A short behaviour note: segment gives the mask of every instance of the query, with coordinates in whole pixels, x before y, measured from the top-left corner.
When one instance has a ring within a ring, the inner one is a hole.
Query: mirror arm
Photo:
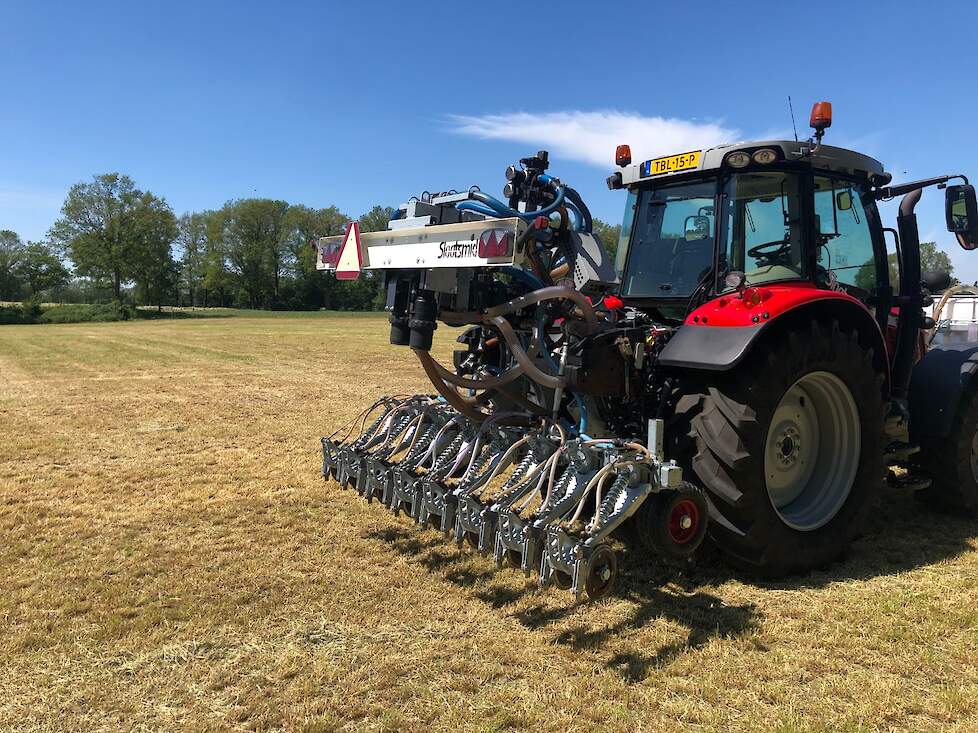
[[[965,185],[969,183],[967,177],[962,174],[952,174],[950,175],[918,180],[892,186],[887,186],[876,189],[873,196],[878,200],[887,200],[910,192],[914,190],[920,189],[934,185],[942,185],[953,179],[958,178],[964,181]]]

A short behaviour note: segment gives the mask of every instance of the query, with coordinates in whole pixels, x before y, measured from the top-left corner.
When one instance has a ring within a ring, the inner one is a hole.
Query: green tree
[[[179,268],[173,257],[173,244],[178,234],[176,217],[166,201],[148,192],[141,192],[129,223],[131,228],[126,237],[132,242],[130,270],[143,304],[155,303],[160,310],[167,295],[174,292],[178,284]]]
[[[336,296],[337,287],[344,285],[316,269],[316,242],[319,237],[341,234],[350,218],[334,207],[315,209],[301,205],[291,205],[286,216],[287,241],[292,276],[295,290],[293,307],[308,308],[329,307]]]
[[[44,291],[52,290],[57,291],[67,286],[70,280],[71,275],[54,249],[48,244],[41,242],[30,242],[21,250],[21,256],[15,268],[16,276],[27,285],[31,296],[35,296]]]
[[[137,243],[132,237],[133,227],[132,222],[142,194],[128,176],[110,173],[97,176],[89,183],[78,183],[71,187],[61,210],[61,216],[54,224],[49,234],[50,239],[64,251],[74,264],[79,274],[99,279],[105,278],[112,282],[113,294],[116,299],[121,299],[123,283],[131,279],[134,249]]]
[[[920,245],[921,273],[945,270],[951,277],[951,283],[955,284],[959,282],[953,275],[954,269],[948,254],[938,248],[936,242],[922,242]],[[856,275],[855,284],[859,287],[867,291],[873,288],[876,281],[875,262],[871,260],[861,266]],[[896,253],[892,253],[887,256],[890,284],[895,289],[899,287],[899,268]]]
[[[191,306],[196,304],[196,297],[203,285],[205,274],[205,261],[207,245],[208,221],[213,212],[193,212],[182,215],[178,221],[177,245],[179,254],[180,273],[182,285],[187,289]]]
[[[278,299],[280,280],[286,259],[285,216],[289,207],[287,202],[267,199],[242,199],[230,202],[223,209],[223,237],[226,256],[231,270],[237,277],[251,307],[256,308]]]
[[[602,242],[610,257],[613,263],[616,257],[621,230],[621,225],[617,224],[613,226],[599,219],[593,219],[592,231]]]
[[[947,272],[951,277],[953,283],[959,282],[953,277],[954,267],[947,253],[937,248],[936,242],[924,242],[920,244],[921,260],[921,272],[930,272],[942,270]]]
[[[382,231],[387,229],[394,212],[394,208],[375,205],[371,210],[359,217],[360,232]]]
[[[228,295],[234,284],[235,277],[230,268],[225,238],[226,218],[226,209],[204,212],[206,229],[203,260],[203,270],[204,306],[207,306],[209,294],[216,294],[218,304],[225,307],[228,303]]]
[[[0,301],[11,301],[19,298],[23,283],[17,273],[18,265],[23,254],[23,244],[19,236],[11,230],[0,230]]]

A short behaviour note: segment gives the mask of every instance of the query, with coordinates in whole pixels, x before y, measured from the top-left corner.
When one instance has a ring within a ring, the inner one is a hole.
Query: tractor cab
[[[767,141],[730,144],[632,163],[629,145],[618,146],[615,159],[621,170],[607,179],[610,189],[627,188],[628,195],[616,261],[623,301],[673,323],[691,326],[764,328],[789,311],[799,320],[842,318],[858,325],[862,338],[878,355],[886,353],[893,378],[887,381],[901,425],[906,424],[906,404],[912,367],[924,353],[922,332],[934,325],[921,309],[932,302],[931,293],[948,286],[948,273],[921,273],[918,229],[914,209],[925,187],[944,188],[947,226],[965,250],[978,248],[978,206],[974,189],[963,175],[947,175],[895,185],[880,162],[857,152],[821,144],[825,129],[831,125],[831,104],[819,101],[812,110],[811,124],[816,134],[808,141]],[[728,332],[695,335],[687,329],[663,352],[661,363],[714,369],[731,368],[742,358],[758,334]],[[887,229],[881,222],[876,202],[902,196],[896,229]],[[894,235],[898,283],[892,283],[884,231]],[[702,347],[723,341],[729,345],[726,350]],[[962,185],[947,185],[955,177],[963,181]]]
[[[613,182],[629,189],[616,263],[621,280],[621,297],[632,304],[684,310],[690,302],[751,286],[807,283],[816,287],[844,292],[867,304],[886,296],[890,287],[883,232],[873,190],[891,179],[879,162],[857,152],[821,145],[814,150],[806,143],[790,141],[763,141],[722,146],[628,165]]]

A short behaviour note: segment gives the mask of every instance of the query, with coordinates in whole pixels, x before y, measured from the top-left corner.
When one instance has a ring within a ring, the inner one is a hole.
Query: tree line
[[[332,206],[319,209],[275,199],[251,198],[231,200],[219,209],[176,215],[164,197],[140,189],[129,176],[111,172],[71,186],[58,217],[42,242],[24,242],[13,230],[0,231],[0,302],[31,298],[73,303],[120,301],[137,305],[309,309],[364,310],[382,308],[384,299],[382,279],[368,274],[356,281],[339,281],[316,270],[313,242],[317,237],[342,234],[351,217]],[[361,231],[385,230],[394,210],[377,205],[358,218]],[[612,251],[616,247],[620,228],[595,220],[595,229]]]
[[[130,177],[111,172],[72,186],[44,242],[24,242],[14,231],[0,230],[0,302],[42,297],[63,302],[100,302],[115,300],[141,305],[211,306],[290,309],[330,309],[363,310],[383,306],[380,278],[365,277],[355,282],[339,282],[315,269],[315,252],[310,243],[319,237],[342,233],[350,217],[333,206],[319,209],[266,198],[232,199],[219,209],[186,213],[178,217],[164,198],[138,188]],[[377,206],[358,218],[362,232],[386,228],[393,210]]]

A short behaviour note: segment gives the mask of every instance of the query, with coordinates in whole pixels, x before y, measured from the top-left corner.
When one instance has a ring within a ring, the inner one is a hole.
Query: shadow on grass
[[[629,557],[632,553],[626,547],[621,556],[617,596],[633,603],[633,610],[627,617],[597,628],[580,623],[558,631],[553,641],[579,651],[601,652],[606,645],[631,629],[638,629],[657,619],[666,619],[686,627],[688,631],[685,641],[667,644],[650,654],[638,648],[616,651],[605,660],[606,666],[618,672],[626,681],[637,682],[646,678],[651,670],[665,665],[690,650],[699,648],[714,638],[737,638],[759,627],[759,613],[753,605],[731,606],[701,588],[714,574],[666,566],[642,564]],[[500,583],[490,583],[501,572],[518,573],[512,569],[497,570],[469,551],[459,551],[440,533],[398,526],[365,533],[364,538],[382,542],[399,553],[414,559],[428,570],[459,586],[470,590],[472,596],[498,610],[538,591],[531,582],[516,588],[503,576]],[[527,629],[544,631],[564,620],[580,617],[588,601],[575,602],[566,594],[567,604],[555,605],[544,600],[513,612],[510,616]],[[474,588],[487,582],[489,587]]]
[[[617,672],[628,682],[641,682],[654,670],[666,666],[681,655],[700,648],[713,639],[737,639],[756,631],[760,627],[761,613],[753,604],[729,605],[720,597],[705,590],[716,583],[719,566],[712,554],[685,567],[644,560],[626,547],[619,556],[619,575],[614,597],[632,602],[633,608],[629,614],[610,623],[598,626],[578,624],[559,632],[554,641],[578,651],[600,651],[609,643],[656,620],[666,620],[686,628],[686,639],[665,644],[652,651],[632,646],[622,649],[619,643],[604,665]],[[541,603],[517,612],[514,617],[530,630],[546,627],[574,615],[578,606],[553,606]]]
[[[939,512],[905,492],[886,490],[862,537],[855,542],[846,558],[824,569],[777,580],[760,580],[725,564],[710,546],[703,547],[695,565],[679,568],[638,558],[628,546],[621,552],[616,597],[634,603],[631,613],[606,625],[578,624],[559,630],[553,642],[581,651],[598,651],[623,634],[658,619],[666,619],[688,629],[686,640],[667,644],[654,651],[617,646],[604,663],[629,682],[642,681],[651,671],[716,638],[740,638],[759,628],[760,613],[753,604],[729,605],[706,589],[734,579],[762,588],[783,589],[819,588],[832,583],[890,575],[945,561],[972,549],[971,541],[978,537],[978,520]],[[477,560],[470,551],[459,551],[439,533],[400,526],[366,534],[366,538],[381,541],[455,584],[471,590],[473,596],[498,610],[536,592],[532,583],[516,589],[510,582],[490,583],[499,571]],[[542,600],[512,613],[513,618],[530,630],[542,630],[581,616],[581,603],[558,605]]]
[[[971,542],[978,538],[978,519],[938,509],[904,490],[884,488],[878,504],[862,533],[848,550],[844,557],[821,569],[777,579],[765,579],[728,565],[719,560],[715,561],[716,583],[734,579],[762,588],[793,590],[822,587],[833,583],[854,580],[863,580],[905,572],[942,562],[974,550]],[[716,556],[716,552],[707,547],[707,553]]]

